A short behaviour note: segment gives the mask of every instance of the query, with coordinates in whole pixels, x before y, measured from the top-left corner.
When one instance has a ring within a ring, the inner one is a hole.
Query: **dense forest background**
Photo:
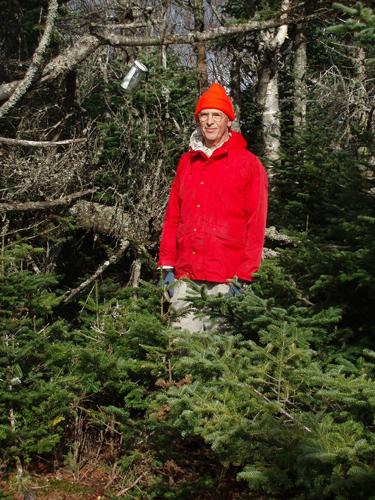
[[[374,422],[375,392],[375,182],[374,140],[375,14],[369,1],[336,4],[328,0],[139,0],[34,0],[16,2],[0,1],[3,20],[0,27],[0,309],[0,498],[186,498],[375,499],[375,445]],[[220,320],[218,330],[192,335],[171,328],[172,314],[165,300],[156,261],[162,219],[177,160],[185,150],[194,127],[193,111],[199,93],[215,80],[226,86],[236,104],[238,127],[267,168],[271,185],[266,246],[262,267],[252,285],[241,296],[208,298],[197,286],[193,307]],[[124,91],[119,84],[136,58],[149,68],[146,80],[132,93]]]

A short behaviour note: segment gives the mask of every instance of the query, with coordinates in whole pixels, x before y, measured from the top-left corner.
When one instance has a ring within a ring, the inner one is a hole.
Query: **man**
[[[181,157],[172,186],[163,226],[158,265],[167,277],[165,282],[170,283],[175,276],[179,281],[175,283],[172,304],[176,310],[188,304],[184,299],[188,291],[188,283],[180,280],[186,278],[206,285],[209,294],[222,293],[236,290],[240,283],[251,282],[253,274],[260,266],[265,230],[267,207],[267,177],[260,160],[246,149],[247,145],[242,135],[230,129],[235,116],[232,102],[221,85],[215,82],[198,100],[194,114],[198,127],[191,137],[189,151]],[[207,325],[191,313],[180,319],[179,326],[192,332],[204,329]]]

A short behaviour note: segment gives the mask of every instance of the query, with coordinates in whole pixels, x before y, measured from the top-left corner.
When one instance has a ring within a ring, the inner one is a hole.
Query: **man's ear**
[[[228,128],[230,128],[232,124],[232,121],[228,120],[227,124]]]

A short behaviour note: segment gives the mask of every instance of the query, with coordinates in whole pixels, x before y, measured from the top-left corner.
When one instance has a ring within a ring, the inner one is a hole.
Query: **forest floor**
[[[33,500],[37,499],[50,500],[105,500],[108,498],[113,498],[113,489],[111,496],[106,496],[113,481],[110,474],[100,467],[84,467],[77,476],[73,472],[66,469],[60,469],[54,472],[28,475],[21,483],[11,476],[6,480],[0,481],[0,498],[19,500]]]
[[[137,480],[122,486],[117,476],[113,477],[103,469],[91,467],[80,471],[80,475],[77,479],[71,471],[64,469],[60,469],[54,472],[28,475],[22,483],[10,476],[5,480],[0,480],[0,500],[7,500],[109,500],[114,498],[129,499],[140,498],[137,490]],[[203,492],[194,496],[195,500],[226,500],[263,499],[264,497],[257,495],[250,495],[239,491],[229,483],[215,492]],[[136,492],[139,496],[132,496]],[[145,500],[148,496],[142,496]]]
[[[78,472],[69,467],[59,468],[53,471],[44,469],[42,464],[37,464],[36,470],[31,473],[25,473],[21,480],[17,478],[15,474],[0,478],[0,500],[109,500],[115,498],[129,499],[140,498],[148,499],[147,489],[152,486],[152,471],[141,466],[125,474],[119,472],[114,464],[110,465],[95,460],[80,467]],[[198,492],[185,492],[186,496],[176,493],[175,487],[179,485],[181,481],[186,484],[192,484],[197,477],[181,476],[182,471],[172,459],[165,463],[165,473],[169,479],[171,490],[165,498],[194,498],[198,500],[228,500],[259,499],[263,496],[251,494],[241,487],[232,475],[222,479],[216,487],[210,488],[203,488]],[[149,498],[155,498],[153,491]],[[156,498],[164,498],[162,494]],[[172,496],[174,491],[176,497]]]

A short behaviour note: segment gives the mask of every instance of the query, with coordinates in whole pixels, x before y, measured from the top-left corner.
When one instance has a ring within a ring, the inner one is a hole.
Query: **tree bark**
[[[269,30],[264,32],[262,38],[264,45],[264,55],[263,62],[258,84],[258,88],[256,100],[262,116],[262,134],[265,164],[268,169],[268,173],[271,184],[274,173],[274,167],[280,158],[280,113],[278,83],[278,59],[280,50],[288,35],[287,12],[290,6],[290,0],[283,0],[282,5],[282,13],[281,18],[285,23],[280,26],[275,33]]]
[[[134,223],[130,215],[120,208],[115,206],[107,206],[97,203],[81,200],[71,207],[70,212],[75,218],[78,225],[84,228],[121,240],[130,240],[139,247],[149,244],[149,231],[147,227],[140,226]]]
[[[240,55],[238,51],[234,49],[232,59],[230,70],[230,82],[231,96],[233,103],[235,111],[236,117],[232,125],[232,129],[236,131],[240,131],[240,127],[241,95],[241,68]]]
[[[205,41],[200,41],[195,44],[194,49],[196,55],[197,61],[197,65],[199,77],[199,93],[201,93],[208,88],[208,76]],[[199,33],[203,33],[205,29],[204,14],[204,4],[203,0],[193,0],[191,4],[192,6],[194,21],[194,27],[195,31]]]
[[[298,25],[295,40],[295,50],[293,70],[294,84],[294,107],[293,114],[294,134],[298,135],[304,130],[306,123],[306,105],[307,97],[306,76],[307,64],[306,41],[306,37],[302,25]]]
[[[274,174],[273,167],[280,158],[280,111],[279,102],[278,79],[278,71],[276,70],[267,83],[262,121],[262,126],[264,142],[266,162],[269,168],[269,175],[271,179]]]

